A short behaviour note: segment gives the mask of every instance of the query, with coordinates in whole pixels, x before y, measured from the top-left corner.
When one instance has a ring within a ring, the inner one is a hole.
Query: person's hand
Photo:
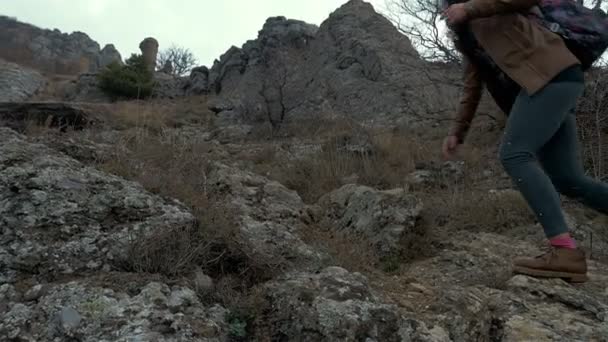
[[[444,157],[449,160],[452,159],[455,155],[457,151],[460,144],[459,141],[458,137],[453,135],[450,135],[445,138],[442,149]]]
[[[450,6],[443,13],[446,19],[448,25],[451,26],[463,23],[467,20],[467,14],[464,3],[459,3]]]

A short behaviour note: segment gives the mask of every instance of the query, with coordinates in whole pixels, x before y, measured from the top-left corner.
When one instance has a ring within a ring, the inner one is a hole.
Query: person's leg
[[[591,208],[608,215],[608,184],[597,181],[586,175],[581,160],[576,122],[574,111],[572,111],[554,137],[541,150],[539,154],[539,159],[545,170],[559,193],[577,200]]]
[[[551,252],[535,258],[518,258],[514,260],[514,272],[533,276],[566,278],[574,282],[582,282],[587,280],[587,268],[585,254],[574,248],[561,248],[573,243],[562,211],[560,198],[550,178],[544,171],[537,159],[542,150],[557,140],[572,108],[576,105],[577,100],[582,93],[584,85],[580,83],[568,82],[570,83],[551,83],[534,96],[529,96],[524,93],[520,94],[515,103],[509,118],[500,150],[500,158],[507,172],[513,180],[541,224],[547,237],[555,248]]]
[[[538,162],[537,155],[544,146],[549,143],[562,126],[570,111],[576,104],[578,98],[582,92],[583,85],[579,83],[551,83],[532,97],[523,92],[518,97],[509,116],[500,150],[500,159],[506,171],[512,179],[541,224],[548,239],[552,238],[568,232],[568,228],[562,212],[560,198],[551,180]]]

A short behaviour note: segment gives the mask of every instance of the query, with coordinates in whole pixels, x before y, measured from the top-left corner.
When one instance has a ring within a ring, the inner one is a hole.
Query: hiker
[[[584,282],[588,280],[586,256],[577,246],[570,233],[561,208],[559,193],[576,199],[601,213],[608,214],[608,185],[592,179],[585,175],[579,156],[575,107],[584,90],[584,74],[580,61],[566,45],[561,36],[538,24],[522,13],[532,10],[539,0],[472,0],[445,6],[444,16],[456,40],[456,46],[464,56],[465,62],[464,87],[459,108],[454,124],[444,142],[443,153],[446,158],[452,158],[464,140],[481,99],[483,86],[487,86],[493,75],[483,75],[481,65],[476,65],[474,56],[457,40],[467,32],[473,36],[477,44],[510,79],[519,87],[511,102],[506,104],[499,99],[509,94],[494,91],[493,98],[509,116],[500,147],[499,157],[505,169],[542,226],[551,246],[550,252],[537,257],[516,258],[513,263],[513,272],[538,277],[562,278],[572,282]]]

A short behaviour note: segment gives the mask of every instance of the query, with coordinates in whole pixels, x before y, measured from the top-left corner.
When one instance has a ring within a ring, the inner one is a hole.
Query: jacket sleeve
[[[473,19],[492,16],[498,14],[527,10],[539,4],[540,0],[468,0],[464,5],[469,19]]]
[[[466,136],[472,121],[475,115],[482,96],[483,84],[476,66],[465,59],[464,85],[456,117],[449,132],[450,135],[457,136],[460,143],[464,142]]]

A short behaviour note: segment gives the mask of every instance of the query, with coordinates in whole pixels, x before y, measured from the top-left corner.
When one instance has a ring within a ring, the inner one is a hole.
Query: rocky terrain
[[[95,94],[94,75],[87,72],[60,97],[39,89],[55,81],[24,66],[6,62],[0,66],[0,118],[0,341],[414,341],[429,342],[492,341],[608,341],[608,219],[565,198],[564,203],[574,236],[589,256],[590,282],[574,285],[559,279],[536,279],[511,273],[510,262],[515,256],[540,254],[545,244],[542,231],[495,159],[500,119],[478,120],[458,161],[443,162],[438,153],[457,88],[435,82],[439,78],[451,85],[452,74],[421,61],[409,42],[366,2],[352,0],[334,12],[320,27],[285,18],[269,18],[256,39],[230,49],[210,68],[198,67],[186,78],[165,77],[163,96],[142,101],[110,102]],[[482,112],[494,115],[492,106],[483,107]],[[445,102],[434,100],[440,90]],[[53,102],[39,102],[43,95]]]

